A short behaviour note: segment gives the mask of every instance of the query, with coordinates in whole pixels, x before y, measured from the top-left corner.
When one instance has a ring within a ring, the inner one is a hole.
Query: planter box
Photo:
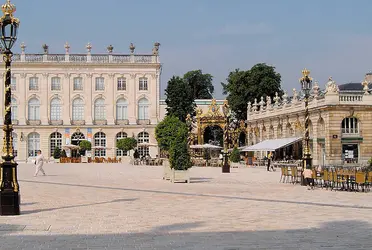
[[[81,163],[88,163],[88,157],[86,156],[81,156]]]
[[[172,169],[172,173],[171,180],[172,183],[177,182],[181,182],[190,183],[190,171],[188,170],[176,170]]]
[[[232,169],[233,168],[239,168],[240,163],[239,162],[235,163],[237,162],[231,162],[230,164]]]
[[[170,180],[171,178],[172,173],[172,169],[170,167],[169,160],[167,159],[163,161],[163,165],[164,171],[163,176],[163,180]]]

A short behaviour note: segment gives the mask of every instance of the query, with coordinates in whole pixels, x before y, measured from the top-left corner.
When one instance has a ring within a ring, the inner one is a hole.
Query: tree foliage
[[[53,157],[55,159],[60,159],[61,157],[61,149],[58,147],[57,146],[54,150]]]
[[[169,157],[170,167],[176,170],[186,170],[192,167],[192,164],[190,155],[188,150],[187,139],[187,135],[186,137],[183,128],[179,128],[174,139],[171,143],[171,146],[169,152]]]
[[[80,148],[80,153],[81,155],[85,155],[85,154],[87,150],[91,150],[92,145],[90,141],[86,140],[82,140],[82,142],[81,140],[79,144]]]
[[[235,163],[240,162],[240,153],[237,147],[234,147],[231,153],[230,157],[230,161]]]
[[[175,116],[184,123],[187,115],[188,114],[192,114],[194,111],[195,105],[190,86],[181,78],[177,76],[173,76],[168,82],[168,85],[165,91],[167,108],[166,108],[168,116]]]
[[[275,71],[275,67],[267,65],[264,63],[260,63],[253,66],[250,70],[244,71],[238,69],[228,74],[227,83],[222,83],[224,94],[228,94],[227,99],[232,110],[235,114],[237,119],[247,120],[247,106],[248,102],[253,103],[255,98],[259,102],[262,95],[266,99],[267,96],[274,97],[277,91],[280,97],[283,93],[281,86],[281,75]]]
[[[156,126],[155,130],[155,134],[158,144],[159,148],[162,150],[169,151],[172,143],[178,135],[178,134],[182,135],[187,141],[187,136],[188,132],[186,124],[182,122],[175,116],[167,116]]]
[[[213,80],[213,76],[209,74],[204,74],[203,75],[202,70],[195,70],[187,72],[183,77],[183,78],[188,85],[190,86],[193,99],[211,99],[213,96],[214,91],[214,87],[212,82]]]
[[[126,137],[128,138],[119,139],[117,142],[116,146],[119,150],[128,151],[133,150],[137,145],[137,140],[135,138],[131,137]]]

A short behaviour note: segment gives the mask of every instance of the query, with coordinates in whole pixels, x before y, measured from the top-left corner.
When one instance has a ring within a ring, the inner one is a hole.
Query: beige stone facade
[[[156,144],[154,133],[155,126],[160,121],[160,84],[161,66],[158,53],[160,43],[156,43],[151,53],[144,55],[136,55],[134,46],[130,46],[130,54],[119,54],[113,53],[113,48],[109,45],[107,54],[91,54],[92,47],[89,43],[85,54],[69,54],[69,44],[65,45],[65,54],[50,54],[47,46],[44,46],[44,54],[25,54],[25,44],[21,45],[22,53],[13,56],[12,71],[12,106],[14,130],[15,146],[18,161],[26,161],[35,156],[36,149],[41,149],[45,156],[51,156],[56,146],[62,147],[75,143],[79,140],[86,139],[92,141],[93,155],[110,157],[127,155],[123,152],[117,152],[115,147],[117,138],[135,136],[143,143]],[[158,153],[158,148],[153,146],[140,148],[142,153],[150,153],[154,158]],[[0,109],[0,123],[3,123],[3,110]],[[0,91],[4,93],[4,85],[0,85]],[[0,96],[0,102],[3,103],[4,97]]]
[[[326,86],[324,91],[320,91],[317,84],[314,85],[311,98],[309,103],[310,121],[310,140],[313,162],[314,165],[318,165],[354,163],[365,164],[372,155],[372,97],[366,81],[362,87],[359,82],[360,90],[353,90],[349,91],[343,88],[341,92],[339,87],[331,78]],[[269,139],[292,137],[302,137],[304,133],[304,102],[299,98],[299,94],[294,90],[293,97],[289,99],[286,92],[283,97],[274,96],[272,102],[270,97],[266,100],[261,99],[259,103],[248,103],[248,145],[252,145],[264,140]]]

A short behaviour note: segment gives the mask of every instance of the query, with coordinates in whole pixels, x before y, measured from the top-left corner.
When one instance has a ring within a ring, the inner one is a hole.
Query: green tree
[[[60,159],[61,157],[61,149],[58,147],[57,146],[54,150],[53,157],[55,159]]]
[[[209,74],[204,74],[203,75],[202,70],[195,70],[187,72],[183,77],[183,78],[188,85],[190,86],[192,95],[194,100],[197,99],[211,99],[213,96],[214,91],[214,87],[212,82],[213,80],[213,76]]]
[[[79,144],[80,148],[80,154],[84,156],[87,150],[91,150],[91,146],[92,146],[90,141],[86,140],[82,140],[82,142],[81,140]]]
[[[171,116],[175,116],[184,123],[188,113],[192,114],[194,111],[195,105],[190,86],[181,78],[177,76],[173,76],[168,82],[168,85],[165,91],[166,97],[167,111],[167,115]]]
[[[128,138],[119,139],[117,142],[116,146],[119,150],[128,151],[133,150],[137,145],[137,141],[136,139],[132,137],[128,137]]]
[[[236,163],[240,161],[240,153],[238,149],[239,148],[234,147],[231,153],[230,157],[230,161]]]
[[[228,74],[227,83],[222,83],[224,94],[228,94],[227,99],[232,110],[235,114],[237,119],[242,120],[247,120],[247,106],[248,102],[253,103],[255,98],[259,101],[262,95],[266,99],[267,96],[274,97],[276,92],[281,96],[283,92],[281,88],[281,75],[275,71],[275,67],[267,65],[264,63],[260,63],[253,66],[250,70],[244,71],[238,69]]]
[[[187,139],[182,128],[179,128],[179,131],[177,131],[176,136],[172,142],[171,145],[169,152],[169,157],[170,167],[176,170],[186,170],[192,167],[192,164],[190,155],[188,150]]]
[[[187,141],[188,130],[186,124],[182,122],[175,116],[167,116],[156,126],[155,131],[155,136],[157,140],[160,149],[162,150],[169,151],[172,143],[178,135],[178,134],[182,134],[183,138]]]

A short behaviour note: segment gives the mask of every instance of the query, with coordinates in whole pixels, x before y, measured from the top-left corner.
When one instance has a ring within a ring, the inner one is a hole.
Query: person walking
[[[267,171],[270,171],[270,167],[272,156],[272,152],[270,151],[267,158],[268,161],[267,166]]]
[[[37,176],[40,171],[43,175],[44,176],[46,175],[44,170],[43,168],[44,160],[44,156],[42,154],[41,150],[38,150],[37,152],[37,156],[35,161],[35,165],[36,169],[34,176],[35,177]]]

